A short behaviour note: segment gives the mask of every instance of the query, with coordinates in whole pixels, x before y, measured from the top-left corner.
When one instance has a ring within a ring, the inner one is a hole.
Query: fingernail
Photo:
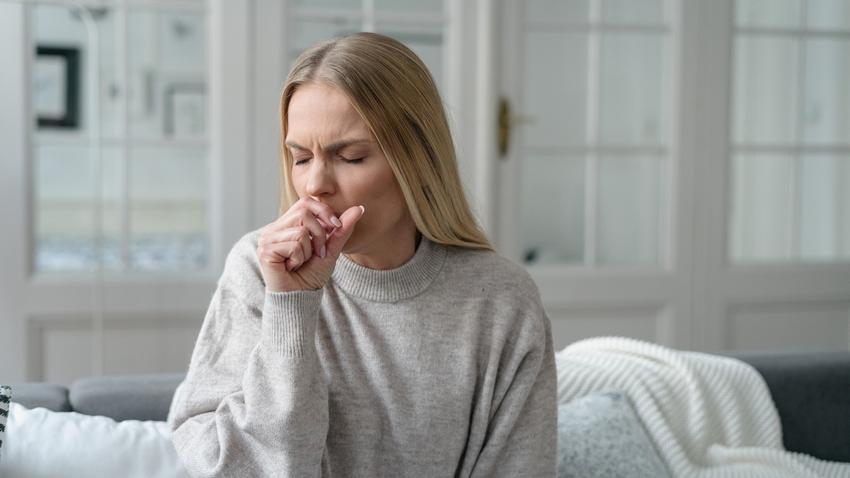
[[[358,206],[361,208],[361,217],[365,212],[365,207],[362,205]]]
[[[325,258],[326,252],[326,246],[323,245],[320,250],[320,256],[321,258]]]
[[[332,216],[330,220],[331,220],[331,223],[337,227],[342,227],[342,223],[341,222],[336,216]]]

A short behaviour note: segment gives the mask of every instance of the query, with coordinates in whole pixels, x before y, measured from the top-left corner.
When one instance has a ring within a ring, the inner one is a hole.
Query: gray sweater
[[[186,378],[175,392],[168,419],[177,452],[192,476],[277,477],[347,476],[364,477],[555,477],[557,428],[556,375],[550,321],[544,311],[536,285],[524,269],[496,253],[441,245],[423,236],[412,259],[394,270],[372,270],[340,255],[327,286],[316,291],[267,292],[256,253],[259,229],[243,236],[230,251],[195,344]]]

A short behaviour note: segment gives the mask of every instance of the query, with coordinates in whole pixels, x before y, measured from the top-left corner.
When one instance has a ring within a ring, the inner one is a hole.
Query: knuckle
[[[304,227],[299,230],[298,236],[297,234],[296,240],[303,242],[304,240],[309,241],[311,237],[312,234],[308,227]]]

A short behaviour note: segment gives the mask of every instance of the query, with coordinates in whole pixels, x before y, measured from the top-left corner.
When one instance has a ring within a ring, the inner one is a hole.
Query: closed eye
[[[339,158],[348,163],[354,164],[361,163],[365,158],[366,157],[362,157],[360,158],[349,159],[343,158]],[[308,159],[296,160],[293,165],[300,165],[304,163],[310,159],[309,157]]]

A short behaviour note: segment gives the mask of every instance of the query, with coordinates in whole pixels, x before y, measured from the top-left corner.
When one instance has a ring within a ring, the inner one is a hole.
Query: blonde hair
[[[280,215],[288,210],[298,199],[291,177],[292,155],[284,145],[287,132],[287,115],[289,102],[300,85],[315,82],[338,88],[345,95],[369,127],[388,162],[399,185],[411,216],[419,232],[434,242],[468,248],[494,250],[471,211],[460,180],[453,141],[439,92],[426,66],[416,54],[397,40],[375,33],[362,32],[317,43],[298,57],[290,71],[280,99],[281,140],[281,188]]]

